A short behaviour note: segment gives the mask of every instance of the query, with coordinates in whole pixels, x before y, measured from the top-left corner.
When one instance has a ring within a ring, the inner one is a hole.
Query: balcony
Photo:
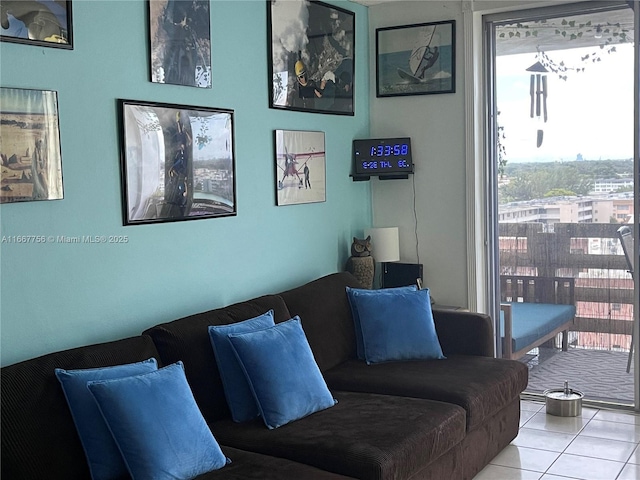
[[[576,317],[568,336],[568,351],[560,350],[560,336],[531,351],[519,360],[527,363],[530,368],[529,393],[542,393],[545,389],[561,387],[566,379],[572,387],[585,393],[585,399],[628,404],[633,403],[633,365],[627,374],[627,362],[632,339],[634,290],[632,278],[617,235],[618,224],[594,224],[558,223],[551,225],[539,223],[500,223],[499,227],[500,271],[501,276],[511,275],[572,278],[575,285],[574,296]]]

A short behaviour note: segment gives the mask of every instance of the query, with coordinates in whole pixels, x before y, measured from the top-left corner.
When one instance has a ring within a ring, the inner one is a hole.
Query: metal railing
[[[630,346],[633,315],[634,287],[632,278],[628,271],[628,266],[617,235],[618,224],[557,223],[550,225],[539,223],[500,223],[499,228],[500,262],[500,275],[524,275],[544,277],[567,277],[575,279],[575,301],[577,312],[572,332],[579,332],[574,337],[574,345],[586,348],[613,348],[627,351]],[[596,335],[607,335],[608,341],[593,342]]]

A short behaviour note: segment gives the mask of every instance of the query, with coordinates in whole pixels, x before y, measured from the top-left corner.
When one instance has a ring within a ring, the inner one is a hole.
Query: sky
[[[497,57],[496,66],[497,71],[498,123],[504,127],[506,155],[507,161],[574,161],[580,153],[585,160],[612,159],[627,159],[633,157],[633,43],[616,46],[617,51],[609,54],[595,47],[547,52],[548,56],[556,63],[564,62],[566,66],[585,67],[585,71],[580,73],[569,71],[567,80],[562,80],[552,72],[547,73],[548,89],[547,104],[548,122],[530,118],[530,73],[525,70],[537,61],[536,53],[502,56]],[[586,53],[600,52],[601,61],[596,63],[583,63],[580,59]],[[541,148],[536,147],[537,129],[544,130]]]

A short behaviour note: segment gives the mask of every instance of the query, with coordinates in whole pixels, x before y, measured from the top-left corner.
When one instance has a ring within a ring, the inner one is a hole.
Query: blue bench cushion
[[[565,305],[551,304],[514,302],[510,304],[512,307],[512,351],[516,352],[530,345],[534,344],[538,340],[561,326],[575,317],[576,309],[575,305]],[[501,332],[504,339],[504,312],[500,311]]]

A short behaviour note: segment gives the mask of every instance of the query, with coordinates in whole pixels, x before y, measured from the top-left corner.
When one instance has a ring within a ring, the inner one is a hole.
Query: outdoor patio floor
[[[529,376],[528,393],[541,393],[545,390],[562,388],[565,380],[569,382],[570,388],[581,391],[585,396],[585,400],[592,400],[633,405],[634,396],[633,375],[633,361],[630,373],[626,372],[628,353],[604,350],[591,350],[570,348],[566,353],[559,349],[539,348],[539,354],[534,356],[528,355],[521,360],[529,365]]]

